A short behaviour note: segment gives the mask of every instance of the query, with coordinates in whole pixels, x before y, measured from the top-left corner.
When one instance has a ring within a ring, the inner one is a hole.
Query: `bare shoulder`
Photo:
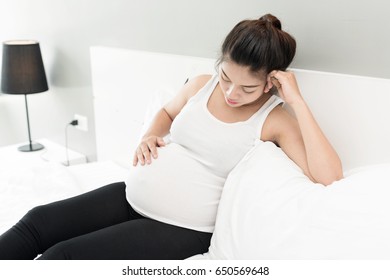
[[[195,95],[210,79],[212,75],[201,75],[193,78],[188,81],[181,89],[175,97],[166,104],[163,107],[172,120],[176,117],[191,97]]]
[[[187,82],[183,88],[183,92],[184,90],[188,99],[194,95],[211,79],[212,75],[206,74],[202,74],[204,75],[199,75],[192,78]]]
[[[261,139],[264,141],[271,141],[277,144],[279,139],[284,136],[288,135],[292,136],[300,132],[297,120],[285,109],[280,105],[278,105],[270,112],[264,123],[262,131]]]

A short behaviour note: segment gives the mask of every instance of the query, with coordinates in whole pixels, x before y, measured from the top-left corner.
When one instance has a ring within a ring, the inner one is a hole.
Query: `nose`
[[[237,91],[236,90],[236,86],[232,84],[227,90],[226,93],[227,97],[229,97],[230,98],[235,96]]]

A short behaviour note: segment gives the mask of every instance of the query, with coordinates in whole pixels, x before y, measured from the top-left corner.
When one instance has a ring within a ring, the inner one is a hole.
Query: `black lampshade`
[[[30,94],[48,91],[48,86],[41,54],[39,43],[36,41],[31,41],[19,40],[17,41],[7,41],[3,43],[2,73],[1,78],[1,92],[9,94]]]
[[[31,139],[31,134],[29,116],[27,99],[27,95],[30,94],[43,92],[48,90],[48,86],[44,67],[39,44],[37,41],[16,40],[18,41],[7,41],[3,43],[3,56],[2,63],[1,86],[1,92],[9,94],[24,94],[28,130],[29,144],[18,147],[19,151],[28,152],[38,151],[44,148],[44,146],[38,143],[33,143]]]

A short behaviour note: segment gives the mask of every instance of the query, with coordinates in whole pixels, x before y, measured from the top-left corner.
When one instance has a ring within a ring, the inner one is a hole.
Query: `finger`
[[[133,157],[133,166],[136,166],[138,162],[138,157],[136,152]]]
[[[270,80],[269,78],[271,84],[277,88],[279,90],[281,88],[281,84],[280,79],[284,78],[282,77],[283,71],[275,70],[274,70],[269,73]]]
[[[150,145],[149,148],[151,153],[153,157],[153,158],[157,158],[157,147],[154,145]]]
[[[271,81],[274,86],[279,90],[281,87],[282,86],[278,79],[275,77],[271,77]]]
[[[283,72],[278,70],[274,70],[269,73],[269,74],[272,79],[272,77],[276,78],[280,77],[280,73]]]
[[[151,162],[151,160],[150,149],[148,145],[147,148],[142,149],[142,152],[144,157],[147,164],[150,164]]]
[[[141,165],[144,165],[145,164],[145,160],[143,152],[140,147],[139,147],[136,152],[138,160],[139,161]]]

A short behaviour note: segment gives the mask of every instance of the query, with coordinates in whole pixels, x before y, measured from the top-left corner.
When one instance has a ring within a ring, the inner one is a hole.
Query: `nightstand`
[[[67,165],[66,148],[63,146],[46,139],[40,139],[35,142],[41,143],[45,148],[39,151],[29,152],[21,152],[17,150],[19,146],[23,145],[23,143],[16,144],[3,147],[0,147],[0,168],[3,166],[18,165],[25,166],[38,165],[45,162],[56,163]],[[83,163],[87,163],[87,159],[85,155],[72,150],[68,149],[69,161],[69,165],[79,164]]]

